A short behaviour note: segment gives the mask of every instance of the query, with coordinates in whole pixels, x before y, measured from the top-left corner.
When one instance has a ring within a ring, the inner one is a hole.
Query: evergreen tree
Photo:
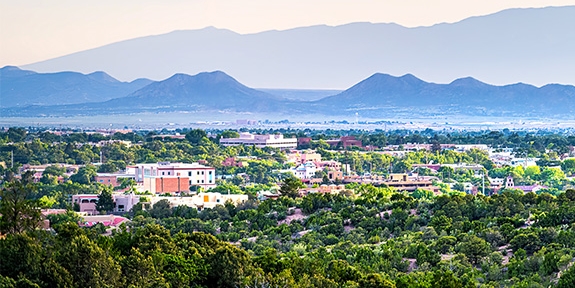
[[[112,193],[111,188],[107,187],[106,186],[98,197],[96,208],[98,211],[102,211],[106,212],[111,211],[114,209],[115,205],[112,195]]]

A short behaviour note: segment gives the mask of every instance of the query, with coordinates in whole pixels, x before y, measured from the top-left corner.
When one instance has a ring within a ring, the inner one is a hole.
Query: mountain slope
[[[192,76],[184,74],[176,74],[165,80],[153,83],[125,97],[111,100],[105,103],[108,105],[116,106],[143,107],[173,107],[171,108],[195,107],[195,109],[214,109],[219,110],[232,109],[236,111],[251,111],[270,110],[280,102],[284,100],[283,99],[264,92],[253,89],[245,86],[233,78],[221,71],[205,72]]]
[[[540,88],[530,85],[520,83],[502,86],[489,85],[470,77],[458,79],[448,84],[438,84],[425,82],[410,74],[399,77],[377,73],[339,94],[315,101],[312,105],[316,110],[347,114],[357,112],[365,116],[380,117],[385,115],[402,113],[431,116],[436,115],[529,116],[549,117],[563,115],[571,118],[575,110],[575,86],[554,84],[546,85]]]
[[[120,79],[128,80],[143,76],[153,79],[164,79],[175,73],[195,74],[204,71],[223,70],[253,87],[313,89],[322,88],[346,88],[377,70],[396,75],[411,73],[433,82],[446,83],[465,74],[498,85],[520,82],[542,85],[548,83],[575,83],[575,33],[571,30],[575,25],[575,6],[531,9],[512,9],[489,15],[469,18],[453,24],[440,24],[429,27],[408,28],[393,24],[356,23],[334,27],[314,26],[281,31],[271,31],[243,35],[227,30],[212,27],[199,30],[179,31],[161,35],[133,39],[24,66],[35,71],[58,71],[67,70],[84,72],[105,71]]]
[[[129,83],[121,82],[114,78],[103,72],[96,72],[86,75],[75,72],[41,73],[24,70],[11,66],[7,66],[0,69],[0,107],[7,107],[37,105],[70,104],[103,101],[114,98],[122,97],[144,86],[149,84],[152,80],[144,79],[139,79]]]

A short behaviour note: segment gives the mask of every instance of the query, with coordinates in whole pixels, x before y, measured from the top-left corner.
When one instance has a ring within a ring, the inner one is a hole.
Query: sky
[[[510,8],[519,8],[574,5],[575,0],[357,0],[120,0],[0,0],[0,67],[7,65],[20,66],[128,39],[171,32],[175,30],[198,29],[210,26],[227,29],[244,34],[276,29],[280,30],[317,24],[338,25],[354,22],[395,23],[408,27],[427,26],[444,22],[453,23],[472,16],[486,15]]]

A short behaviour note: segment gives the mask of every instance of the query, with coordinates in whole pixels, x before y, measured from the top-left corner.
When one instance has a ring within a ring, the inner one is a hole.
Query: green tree
[[[72,275],[73,280],[77,287],[118,287],[122,286],[121,270],[119,265],[104,250],[82,233],[60,242],[60,250],[58,254],[58,262]]]
[[[114,200],[112,194],[111,188],[106,186],[98,196],[98,199],[96,205],[96,209],[99,211],[108,212],[113,210],[115,206]]]
[[[88,166],[81,167],[78,171],[78,172],[70,176],[70,180],[76,183],[83,184],[90,184],[93,179],[97,174],[95,166],[91,165],[86,165]]]
[[[34,198],[36,191],[36,186],[33,184],[25,180],[26,175],[24,175],[22,180],[14,180],[4,184],[0,191],[0,232],[6,234],[21,233],[25,231],[30,231],[35,229],[39,226],[41,218],[40,210],[37,202]]]
[[[575,287],[575,265],[572,265],[571,267],[562,273],[557,284],[556,288],[570,288]]]
[[[199,144],[202,139],[207,137],[207,135],[205,131],[201,129],[194,129],[190,131],[185,135],[186,140],[188,140],[191,144],[195,145]]]
[[[464,254],[469,260],[473,264],[477,264],[484,257],[491,253],[491,246],[485,240],[474,235],[469,235],[464,238],[462,242],[458,244],[456,250],[459,252]]]
[[[157,202],[153,205],[152,209],[149,209],[149,212],[152,217],[157,218],[163,218],[170,217],[172,214],[172,209],[170,208],[170,204],[168,200],[164,199]]]
[[[299,196],[299,189],[303,187],[303,184],[301,180],[297,178],[293,177],[288,177],[283,180],[280,188],[279,191],[282,195],[292,198],[295,198]]]

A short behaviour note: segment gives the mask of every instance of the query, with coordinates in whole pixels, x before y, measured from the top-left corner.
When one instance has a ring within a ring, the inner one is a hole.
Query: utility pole
[[[11,151],[11,168],[13,168],[14,164],[14,154],[12,149]]]

